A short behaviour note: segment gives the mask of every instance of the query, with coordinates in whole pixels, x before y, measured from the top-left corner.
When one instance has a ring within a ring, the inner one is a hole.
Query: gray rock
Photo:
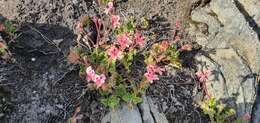
[[[137,107],[132,108],[134,109],[129,109],[127,105],[125,104],[122,105],[122,106],[118,108],[113,111],[113,110],[108,113],[102,120],[101,122],[104,123],[142,123],[141,115]]]
[[[209,8],[201,8],[203,9],[199,9],[192,11],[191,18],[193,20],[197,20],[195,21],[200,22],[208,24],[208,32],[213,35],[214,35],[219,32],[219,27],[220,29],[221,23],[213,16],[212,16],[209,14],[210,12]]]
[[[196,59],[200,62],[199,69],[202,70],[209,70],[213,72],[209,75],[209,79],[206,83],[207,88],[210,94],[218,100],[223,100],[227,101],[228,102],[226,103],[235,108],[239,117],[243,116],[244,114],[251,113],[254,101],[255,101],[256,90],[255,89],[257,85],[256,84],[254,80],[254,78],[246,78],[247,76],[251,74],[249,69],[243,62],[234,50],[235,49],[229,48],[231,49],[218,49],[216,50],[216,54],[211,54],[210,57],[201,56],[197,56]]]
[[[246,11],[249,16],[252,17],[252,18],[256,23],[259,27],[260,25],[260,11],[259,13],[260,7],[260,1],[258,0],[238,0],[239,3],[237,4],[240,4],[241,8],[242,6],[245,12]]]
[[[209,5],[203,8],[199,8],[193,11],[191,17],[192,21],[196,22],[196,24],[203,23],[207,24],[208,26],[209,35],[205,35],[198,29],[191,29],[191,34],[194,34],[196,41],[200,44],[204,46],[204,49],[211,49],[215,50],[215,53],[210,53],[209,56],[197,56],[196,58],[200,64],[199,66],[199,70],[205,70],[207,69],[213,71],[207,83],[207,87],[210,93],[218,100],[222,99],[226,99],[228,103],[236,108],[238,116],[242,116],[247,113],[251,114],[252,109],[254,102],[256,98],[257,90],[257,83],[254,75],[260,73],[260,43],[259,38],[256,31],[250,27],[249,23],[245,16],[242,12],[237,4],[234,0],[212,0]],[[248,3],[252,4],[253,2],[245,0],[238,0],[243,4]],[[260,13],[260,9],[258,9],[250,13]],[[246,9],[249,5],[244,7]],[[194,26],[194,23],[190,24]]]
[[[201,44],[210,48],[222,48],[231,47],[235,49],[242,58],[246,61],[253,73],[258,73],[260,70],[260,44],[257,33],[250,27],[243,14],[239,10],[233,0],[215,0],[210,3],[209,8],[204,8],[193,11],[191,16],[193,21],[202,23],[206,23],[208,25],[210,36],[201,35],[201,33],[197,33],[195,34],[200,44]]]
[[[150,106],[151,113],[155,121],[155,123],[168,123],[168,121],[163,113],[158,112],[156,105],[154,105],[152,100],[153,99],[149,98],[147,99]]]
[[[144,99],[142,104],[139,105],[139,108],[142,110],[141,115],[142,113],[142,118],[144,123],[155,123],[153,117],[151,113],[151,109],[149,108],[151,108],[149,102],[148,104],[148,99],[147,101],[146,97],[143,97],[143,99]]]
[[[211,8],[216,14],[218,18],[224,26],[223,25],[224,31],[220,32],[225,34],[226,38],[225,38],[228,43],[238,51],[239,55],[243,57],[247,62],[251,68],[254,73],[258,73],[260,70],[260,53],[259,55],[260,49],[260,44],[257,33],[250,27],[244,16],[235,5],[234,0],[215,0],[210,3],[211,7]]]
[[[129,109],[127,105],[126,104],[122,104],[120,107],[115,110],[110,111],[102,120],[102,123],[142,123],[168,123],[168,122],[164,114],[159,112],[156,107],[153,103],[152,99],[148,97],[143,96],[143,103],[139,105],[134,107],[133,109]]]

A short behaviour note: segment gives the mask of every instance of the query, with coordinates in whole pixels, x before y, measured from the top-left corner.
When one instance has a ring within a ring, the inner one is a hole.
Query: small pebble
[[[31,58],[31,61],[35,62],[36,60],[36,58]]]

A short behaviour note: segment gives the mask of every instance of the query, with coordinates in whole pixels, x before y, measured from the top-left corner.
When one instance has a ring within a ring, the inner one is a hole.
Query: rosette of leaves
[[[232,108],[225,105],[219,102],[217,102],[214,98],[210,98],[212,99],[209,99],[200,103],[200,107],[205,114],[209,116],[210,122],[211,123],[245,123],[248,121],[244,121],[242,118],[236,118],[238,119],[233,120],[236,114],[236,111]]]

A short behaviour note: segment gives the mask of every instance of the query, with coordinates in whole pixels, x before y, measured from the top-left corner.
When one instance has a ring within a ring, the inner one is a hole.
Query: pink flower
[[[115,28],[119,26],[120,25],[119,20],[120,22],[120,16],[116,15],[112,15],[111,17],[112,21],[112,27]]]
[[[160,46],[160,51],[162,52],[167,50],[169,46],[169,43],[166,39],[164,42],[163,40]]]
[[[199,71],[195,73],[200,82],[204,82],[208,80],[208,77],[211,72],[208,70],[206,71]]]
[[[99,29],[101,25],[101,19],[97,18],[99,17],[93,16],[93,18],[92,19],[95,24],[97,30],[99,30]]]
[[[91,66],[89,66],[86,70],[87,77],[87,81],[91,81],[94,80],[95,75],[95,71],[93,70]]]
[[[248,114],[246,114],[241,118],[245,121],[250,121],[251,119],[251,115],[247,113]]]
[[[102,75],[95,75],[94,80],[95,83],[98,89],[100,87],[105,83],[106,78],[104,74],[100,74]]]
[[[191,51],[192,50],[192,46],[190,44],[186,44],[184,45],[178,50],[183,51]]]
[[[107,5],[107,9],[106,7],[105,12],[107,14],[112,13],[113,9],[113,2],[109,2]]]
[[[129,47],[129,46],[131,43],[129,36],[129,33],[125,33],[120,35],[117,37],[117,42],[119,43],[121,51],[122,50],[123,50],[128,47]]]
[[[113,2],[108,2],[108,9],[113,9]]]
[[[182,28],[181,27],[181,22],[180,21],[176,21],[175,23],[175,27],[178,29]]]
[[[152,71],[147,71],[144,75],[149,82],[152,83],[153,83],[154,80],[159,80],[158,76],[154,73],[150,72]]]
[[[149,82],[150,80],[150,83],[153,83],[154,80],[159,80],[158,76],[155,74],[157,73],[161,75],[163,74],[161,73],[165,70],[162,68],[158,67],[154,65],[148,65],[147,67],[147,71],[144,75]]]
[[[140,32],[141,31],[136,31],[135,36],[135,43],[141,46],[142,47],[143,47],[145,43],[144,38],[144,36],[143,38]]]
[[[82,33],[84,31],[83,26],[83,25],[79,20],[76,24],[76,30],[77,30]],[[1,29],[0,28],[0,30],[1,30]]]
[[[86,69],[87,77],[87,81],[94,81],[97,87],[98,88],[102,86],[105,82],[106,78],[104,74],[98,75],[96,74],[94,70],[93,70],[91,66],[90,66]]]
[[[159,73],[161,75],[163,74],[161,73],[165,70],[162,68],[158,67],[154,65],[148,65],[147,67],[147,71],[151,71],[153,73]]]
[[[110,49],[109,48],[107,52],[109,53],[107,53],[110,57],[110,59],[114,60],[118,59],[121,55],[121,51],[116,47],[113,45]]]

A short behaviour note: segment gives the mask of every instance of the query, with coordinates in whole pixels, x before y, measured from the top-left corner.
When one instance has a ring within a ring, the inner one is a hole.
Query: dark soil
[[[0,117],[2,123],[64,123],[72,116],[76,107],[81,106],[81,113],[85,122],[90,123],[99,123],[103,115],[106,113],[107,109],[98,103],[96,92],[86,91],[86,83],[78,76],[78,68],[67,63],[66,59],[69,49],[74,43],[74,39],[73,28],[76,21],[83,15],[95,15],[97,4],[91,0],[18,0],[20,1],[13,0],[16,6],[12,10],[18,23],[18,31],[12,39],[7,39],[10,49],[13,54],[12,60],[8,63],[0,62],[0,104],[4,104],[7,110],[1,111],[0,105],[0,115],[3,111],[4,116]],[[156,83],[148,90],[148,96],[152,96],[161,111],[165,113],[170,123],[177,122],[175,123],[187,122],[192,123],[203,122],[203,117],[199,111],[193,106],[193,93],[196,86],[196,80],[194,80],[194,68],[188,65],[185,69],[174,72],[170,75],[162,76],[162,81]],[[117,12],[126,15],[133,15],[137,17],[141,17],[145,16],[153,21],[155,28],[154,32],[163,33],[163,31],[169,31],[176,20],[184,21],[188,16],[192,2],[188,0],[155,0],[151,1],[141,0],[141,2],[134,0],[123,0],[117,2]],[[7,8],[3,8],[0,12],[9,16],[10,12]],[[4,97],[6,102],[1,102]]]

